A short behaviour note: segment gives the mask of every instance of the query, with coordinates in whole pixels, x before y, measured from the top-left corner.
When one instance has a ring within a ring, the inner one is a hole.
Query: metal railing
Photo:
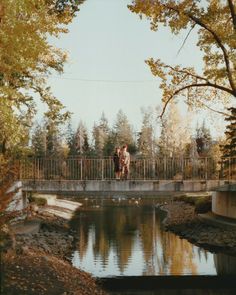
[[[224,180],[236,179],[236,158],[223,158],[219,161],[212,158],[203,157],[195,158],[167,158],[169,157],[161,158],[158,157],[154,158],[131,158],[130,170],[128,178],[132,180],[162,180],[166,179],[187,180],[196,179],[196,180],[219,179],[226,179]],[[79,157],[62,159],[63,158],[38,158],[29,157],[20,160],[20,179],[49,180],[107,180],[115,178],[113,158],[77,158]]]

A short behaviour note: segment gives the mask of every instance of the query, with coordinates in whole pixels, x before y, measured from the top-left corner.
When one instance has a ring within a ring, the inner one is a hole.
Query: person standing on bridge
[[[121,151],[120,156],[121,170],[122,178],[124,179],[128,179],[129,174],[130,158],[130,154],[127,150],[128,146],[126,145],[124,145]]]
[[[114,155],[113,154],[114,170],[116,179],[120,179],[121,171],[120,156],[120,148],[118,147],[116,147]]]

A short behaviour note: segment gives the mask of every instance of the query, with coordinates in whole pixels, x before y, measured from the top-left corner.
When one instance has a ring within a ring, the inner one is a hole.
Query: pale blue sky
[[[69,28],[70,32],[53,41],[55,45],[66,50],[69,55],[69,61],[65,68],[65,72],[60,78],[55,75],[47,82],[52,88],[54,94],[62,101],[69,111],[73,112],[73,124],[76,126],[80,120],[84,121],[90,130],[95,122],[99,120],[103,110],[111,126],[119,109],[123,109],[136,130],[140,127],[142,115],[139,108],[151,106],[155,107],[161,104],[161,94],[158,83],[152,75],[144,60],[149,57],[160,58],[165,62],[172,64],[193,65],[200,69],[201,65],[200,51],[194,46],[196,39],[196,35],[193,31],[181,52],[177,54],[187,33],[186,31],[180,36],[173,36],[165,27],[156,32],[151,31],[148,21],[139,19],[139,17],[128,10],[127,5],[132,1],[126,0],[87,0],[82,6],[79,14]]]

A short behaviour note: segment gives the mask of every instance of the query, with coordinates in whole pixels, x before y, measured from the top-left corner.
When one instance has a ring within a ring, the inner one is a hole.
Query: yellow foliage
[[[146,16],[150,21],[152,30],[158,30],[160,25],[168,26],[173,34],[178,34],[181,30],[188,29],[190,34],[192,29],[198,29],[198,41],[197,45],[203,53],[204,67],[202,73],[197,73],[193,68],[167,65],[159,60],[155,61],[152,57],[146,61],[150,68],[154,76],[160,77],[161,82],[160,87],[163,91],[164,111],[170,100],[176,96],[183,96],[191,106],[201,107],[210,100],[221,100],[222,93],[226,93],[229,96],[236,97],[236,5],[234,0],[222,1],[217,0],[201,1],[183,0],[177,1],[167,0],[133,0],[132,5],[128,6],[131,11],[142,16]]]
[[[56,0],[1,0],[0,7],[0,120],[1,124],[0,139],[0,148],[3,141],[7,141],[8,147],[16,146],[27,138],[28,127],[30,126],[31,120],[36,111],[36,108],[32,92],[38,93],[43,103],[47,104],[48,110],[45,115],[51,120],[59,122],[68,118],[69,113],[64,111],[64,107],[59,100],[54,97],[46,83],[47,76],[53,71],[62,72],[64,64],[67,58],[67,54],[61,50],[50,45],[48,41],[48,36],[59,36],[59,34],[67,32],[67,26],[72,20],[79,6],[84,0],[75,1],[73,0],[68,1]]]

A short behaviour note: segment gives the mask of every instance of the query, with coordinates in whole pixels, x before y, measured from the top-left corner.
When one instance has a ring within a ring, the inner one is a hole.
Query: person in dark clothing
[[[121,172],[120,157],[120,148],[118,147],[116,147],[114,155],[113,154],[114,170],[116,179],[120,179]]]

